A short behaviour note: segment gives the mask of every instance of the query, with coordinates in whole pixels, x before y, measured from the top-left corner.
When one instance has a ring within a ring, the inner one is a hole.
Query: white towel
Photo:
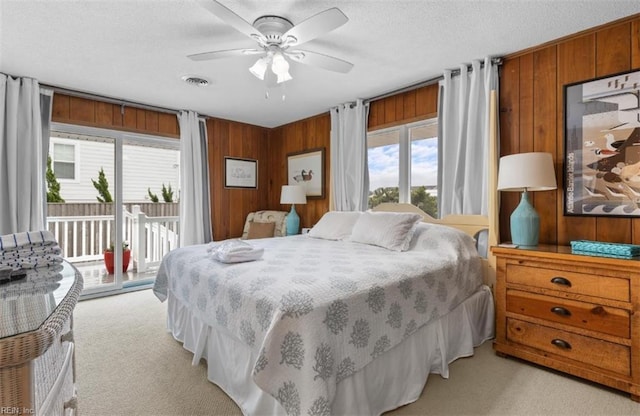
[[[251,245],[238,239],[234,239],[232,240],[227,240],[221,243],[211,243],[208,249],[214,259],[220,262],[227,263],[234,263],[252,261],[260,259],[262,257],[264,250],[263,248],[255,248]]]
[[[9,251],[29,246],[34,247],[53,245],[58,244],[53,234],[47,230],[42,230],[40,231],[33,231],[10,234],[0,236],[0,250]]]
[[[57,245],[50,245],[46,246],[41,246],[37,247],[23,246],[19,248],[10,250],[0,250],[0,258],[22,258],[38,256],[45,256],[50,255],[59,256],[62,252],[61,248]]]
[[[53,234],[47,230],[41,230],[10,234],[0,236],[0,266],[11,266],[14,270],[23,269],[29,269],[55,265],[62,263],[62,251],[57,242]]]

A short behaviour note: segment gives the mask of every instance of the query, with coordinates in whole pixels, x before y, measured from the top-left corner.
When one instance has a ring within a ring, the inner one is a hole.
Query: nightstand
[[[640,401],[640,261],[571,254],[571,248],[567,246],[540,246],[531,249],[495,247],[490,251],[496,256],[497,270],[495,291],[496,311],[496,337],[493,348],[499,355],[516,357],[612,387],[629,393],[634,401]]]
[[[61,265],[28,270],[26,279],[0,285],[0,378],[0,414],[75,415],[77,410],[77,398],[75,384],[75,349],[72,322],[72,315],[83,286],[82,276],[72,264],[66,261]]]

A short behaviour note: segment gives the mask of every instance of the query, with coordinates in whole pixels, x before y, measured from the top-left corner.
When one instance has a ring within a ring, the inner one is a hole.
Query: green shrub
[[[155,203],[159,202],[159,198],[158,198],[157,194],[152,193],[149,187],[148,190],[148,195],[151,201]]]
[[[112,197],[108,189],[109,185],[105,175],[102,166],[99,172],[98,182],[91,178],[91,180],[94,186],[99,193],[99,196],[96,197],[99,202],[104,203],[112,203],[113,201]]]
[[[173,202],[173,191],[169,182],[168,188],[166,188],[163,182],[162,187],[162,194],[164,202],[169,202],[167,203]]]
[[[60,185],[53,171],[51,158],[49,155],[47,158],[46,180],[47,184],[47,202],[51,202],[64,203],[65,201],[60,194]]]

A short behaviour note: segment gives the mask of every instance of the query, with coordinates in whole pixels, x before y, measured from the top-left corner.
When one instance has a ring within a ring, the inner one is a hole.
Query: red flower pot
[[[114,274],[114,251],[104,251],[104,260],[105,266],[109,274]],[[123,251],[122,269],[123,273],[126,272],[129,266],[131,252],[132,251],[128,250]]]

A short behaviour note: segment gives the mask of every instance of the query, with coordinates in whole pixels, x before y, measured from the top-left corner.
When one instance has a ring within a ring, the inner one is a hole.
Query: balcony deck
[[[91,290],[98,288],[101,286],[113,284],[115,275],[108,273],[104,264],[103,260],[72,262],[82,275],[84,280],[84,290],[90,289]],[[123,287],[131,286],[146,283],[152,283],[156,276],[157,271],[157,267],[148,268],[143,272],[138,273],[131,265],[127,272],[123,274],[122,278],[123,282]]]
[[[62,251],[65,259],[75,265],[84,278],[83,296],[93,297],[100,293],[121,290],[114,286],[115,275],[107,273],[103,258],[105,250],[113,245],[116,227],[112,204],[65,204],[54,205],[59,215],[47,217],[47,229],[52,232]],[[165,206],[176,212],[179,204],[147,204],[146,209],[154,212],[156,216],[147,216],[138,204],[131,205],[131,213],[123,206],[122,240],[131,248],[131,261],[129,269],[122,277],[122,289],[133,290],[148,286],[153,283],[159,266],[165,254],[179,246],[179,216],[157,216],[163,213]]]

